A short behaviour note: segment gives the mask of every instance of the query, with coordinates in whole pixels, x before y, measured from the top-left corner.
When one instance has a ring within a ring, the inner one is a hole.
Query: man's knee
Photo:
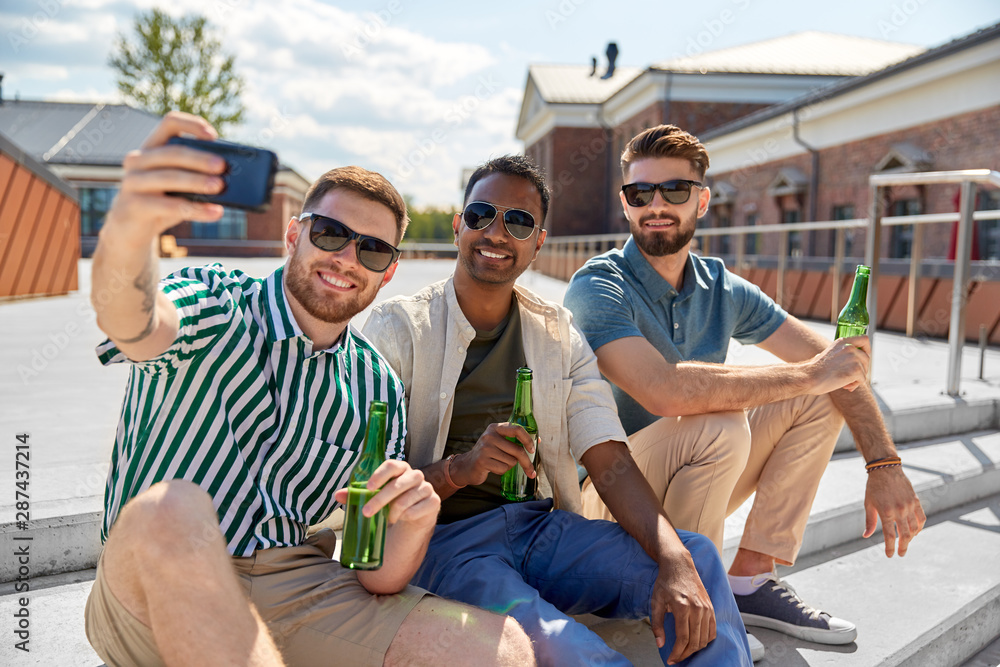
[[[845,421],[843,415],[834,403],[829,394],[814,396],[809,412],[813,420],[822,421],[830,426],[829,428],[839,433]]]
[[[218,525],[218,518],[209,495],[197,485],[185,480],[176,479],[157,483],[131,499],[124,507],[110,533],[108,542],[128,543],[129,549],[150,558],[166,557],[165,551],[187,553],[197,552],[200,547],[215,548],[224,541]]]
[[[463,663],[481,665],[536,665],[532,642],[518,622],[512,618],[446,599],[429,597],[421,600],[400,627],[386,655],[385,665],[434,665],[447,664],[461,655]]]
[[[501,665],[536,665],[532,641],[518,622],[510,617],[503,617],[503,624],[500,648],[498,655]]]
[[[749,422],[745,411],[727,411],[703,416],[707,423],[704,429],[706,444],[711,448],[706,452],[706,456],[715,459],[717,465],[729,467],[737,471],[742,471],[749,457],[751,446],[751,434]]]
[[[711,539],[699,533],[690,532],[684,531],[682,535],[683,544],[690,554],[698,570],[703,572],[705,571],[723,568],[720,553]]]
[[[682,535],[682,540],[684,545],[693,557],[698,557],[719,558],[718,551],[711,540],[702,534],[688,531],[684,531]]]

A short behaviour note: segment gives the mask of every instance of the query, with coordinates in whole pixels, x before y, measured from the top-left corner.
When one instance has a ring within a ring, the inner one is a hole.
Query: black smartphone
[[[278,159],[275,153],[267,150],[220,140],[210,141],[178,137],[172,137],[167,142],[210,152],[220,156],[226,161],[227,167],[221,176],[224,181],[224,188],[219,194],[213,195],[173,192],[167,194],[183,197],[192,201],[212,203],[257,212],[266,211],[269,206],[276,173],[278,169]]]

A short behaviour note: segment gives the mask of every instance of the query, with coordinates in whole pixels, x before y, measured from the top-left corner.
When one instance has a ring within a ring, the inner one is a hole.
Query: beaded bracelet
[[[874,470],[885,468],[901,467],[901,463],[892,463],[888,464],[878,465],[867,469],[868,474],[869,473]]]

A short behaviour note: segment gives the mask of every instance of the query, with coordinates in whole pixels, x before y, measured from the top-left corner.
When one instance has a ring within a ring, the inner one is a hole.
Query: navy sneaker
[[[852,623],[811,607],[804,603],[791,586],[771,572],[754,577],[754,583],[765,581],[757,591],[749,595],[734,595],[745,625],[768,628],[803,640],[825,644],[837,645],[852,643],[857,635],[856,626]]]

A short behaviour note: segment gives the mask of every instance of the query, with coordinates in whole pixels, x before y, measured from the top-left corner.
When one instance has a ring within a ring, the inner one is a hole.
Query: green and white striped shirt
[[[161,281],[160,288],[175,303],[180,317],[179,335],[164,354],[144,362],[133,362],[108,340],[96,348],[102,363],[132,362],[106,487],[103,542],[125,502],[161,480],[186,479],[197,484],[211,495],[232,556],[249,556],[255,549],[297,545],[303,541],[307,527],[326,518],[335,507],[333,492],[344,485],[363,446],[368,404],[374,399],[389,403],[386,458],[402,459],[405,436],[404,390],[398,378],[368,340],[350,326],[333,348],[317,351],[295,322],[284,293],[281,267],[263,281],[216,265],[180,270]]]

